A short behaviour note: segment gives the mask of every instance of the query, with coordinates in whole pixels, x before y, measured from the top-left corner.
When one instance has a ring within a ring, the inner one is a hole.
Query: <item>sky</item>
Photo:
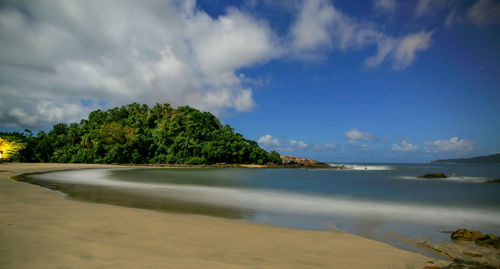
[[[107,109],[136,102],[142,104],[169,103],[175,106],[187,105],[214,113],[221,121],[268,150],[330,162],[427,162],[435,159],[469,157],[500,152],[500,1],[490,0],[421,0],[409,1],[387,0],[356,0],[336,1],[322,0],[162,1],[106,0],[66,1],[13,1],[0,1],[0,131],[47,130],[59,122],[78,122],[95,109]]]

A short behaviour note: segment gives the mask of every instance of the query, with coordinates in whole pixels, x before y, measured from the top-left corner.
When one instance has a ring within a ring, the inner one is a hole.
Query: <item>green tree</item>
[[[278,153],[265,151],[254,141],[246,139],[229,125],[222,125],[215,116],[207,112],[201,112],[188,106],[182,106],[175,109],[168,104],[157,104],[151,108],[146,105],[134,104],[118,107],[105,111],[97,110],[90,113],[88,119],[84,119],[77,123],[66,124],[62,123],[57,124],[47,133],[40,131],[35,137],[30,133],[20,134],[27,147],[21,151],[21,159],[30,161],[51,162],[114,163],[179,163],[198,164],[229,163],[282,163]]]

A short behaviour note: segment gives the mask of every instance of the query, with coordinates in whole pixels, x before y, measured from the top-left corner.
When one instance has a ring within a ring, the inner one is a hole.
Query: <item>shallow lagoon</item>
[[[350,165],[350,170],[318,169],[256,169],[234,168],[208,169],[201,168],[105,169],[93,169],[55,172],[26,176],[18,179],[66,193],[72,198],[95,202],[157,210],[169,212],[200,214],[239,219],[281,226],[306,229],[339,229],[370,238],[383,241],[399,247],[428,254],[399,239],[396,235],[412,238],[424,237],[434,241],[448,240],[448,235],[440,232],[465,227],[491,233],[500,234],[500,183],[485,183],[500,176],[500,166],[488,165],[405,164]],[[445,179],[418,179],[418,174],[443,172],[451,177]]]

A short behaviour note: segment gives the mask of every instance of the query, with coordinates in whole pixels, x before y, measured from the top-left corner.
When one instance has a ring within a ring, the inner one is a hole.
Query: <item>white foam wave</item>
[[[352,170],[393,170],[394,168],[393,166],[387,165],[371,165],[353,164],[329,164],[330,166],[335,167],[343,166],[344,168],[341,169]]]
[[[421,178],[414,176],[401,176],[398,178],[408,180],[428,181],[432,180],[447,181],[455,182],[472,183],[485,183],[492,179],[482,177],[478,177],[458,176],[453,176],[445,178]]]
[[[36,178],[67,183],[93,185],[122,188],[132,191],[146,191],[151,195],[158,195],[193,202],[268,212],[298,214],[339,215],[366,218],[379,218],[385,220],[398,220],[442,224],[468,223],[472,220],[477,223],[500,225],[500,212],[466,208],[457,208],[416,204],[403,204],[391,202],[359,200],[338,196],[329,197],[325,196],[315,196],[296,193],[223,187],[213,187],[190,185],[158,184],[120,181],[108,178],[109,169],[90,170],[48,173],[34,176]]]

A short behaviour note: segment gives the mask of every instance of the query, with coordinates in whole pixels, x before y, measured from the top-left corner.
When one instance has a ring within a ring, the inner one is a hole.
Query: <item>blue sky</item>
[[[54,1],[41,2],[34,1],[4,1],[0,7],[0,131],[47,129],[56,122],[74,122],[86,117],[89,111],[137,102],[152,105],[157,102],[191,106],[214,113],[224,122],[265,148],[285,154],[305,156],[324,161],[345,162],[425,162],[439,158],[466,157],[500,152],[500,1],[488,0],[464,1],[453,0],[431,1],[426,0],[410,1],[386,0],[362,1],[295,0],[287,1],[106,1]]]

